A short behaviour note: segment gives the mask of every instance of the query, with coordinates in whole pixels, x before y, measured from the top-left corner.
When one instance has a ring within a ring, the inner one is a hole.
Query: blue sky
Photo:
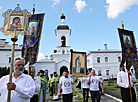
[[[138,34],[138,0],[85,0],[4,0],[6,1],[0,3],[0,27],[2,27],[4,22],[4,18],[2,17],[2,13],[8,11],[6,10],[11,9],[13,10],[17,5],[19,3],[22,10],[25,9],[32,13],[33,4],[35,4],[36,9],[35,13],[46,13],[45,16],[43,26],[42,33],[39,50],[39,59],[40,59],[46,55],[50,56],[56,48],[57,44],[57,39],[55,34],[55,30],[61,23],[60,17],[62,12],[61,8],[65,8],[64,13],[66,17],[65,22],[65,24],[69,25],[69,26],[72,31],[71,30],[70,44],[72,49],[76,51],[86,51],[84,52],[91,51],[100,49],[104,49],[104,44],[107,44],[108,49],[121,49],[121,47],[117,27],[121,28],[121,21],[125,22],[124,23],[125,29],[131,30],[134,31],[135,41],[136,39],[136,45],[138,45],[138,40],[137,42]],[[6,41],[10,42],[11,45],[12,43],[10,39],[11,35],[5,36],[1,31],[0,33],[0,39],[7,39]],[[20,45],[23,43],[23,36],[19,35],[17,43]]]

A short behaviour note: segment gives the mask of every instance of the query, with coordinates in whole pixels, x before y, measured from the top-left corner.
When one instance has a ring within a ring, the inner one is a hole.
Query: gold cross
[[[36,52],[34,49],[32,53],[33,55],[37,53]]]
[[[33,40],[30,40],[30,37],[27,41],[27,45]]]
[[[131,50],[129,48],[126,50],[128,53],[129,54]]]
[[[62,10],[62,13],[64,13],[63,9],[64,11],[64,8],[60,9]]]
[[[134,60],[135,60],[135,63],[137,61],[136,56]]]

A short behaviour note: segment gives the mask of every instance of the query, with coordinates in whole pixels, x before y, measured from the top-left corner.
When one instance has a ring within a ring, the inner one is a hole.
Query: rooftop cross
[[[62,10],[62,13],[64,13],[64,8],[60,9]]]

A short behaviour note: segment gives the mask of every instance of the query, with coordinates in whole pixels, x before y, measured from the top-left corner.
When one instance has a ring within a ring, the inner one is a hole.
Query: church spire
[[[62,15],[60,16],[61,20],[61,25],[65,25],[64,20],[65,22],[65,18],[64,11],[63,12],[64,8],[60,9],[62,10]]]

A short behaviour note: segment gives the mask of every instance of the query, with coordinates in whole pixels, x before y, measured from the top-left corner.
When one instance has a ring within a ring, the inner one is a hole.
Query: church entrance
[[[62,66],[60,69],[60,75],[62,75],[64,70],[68,70],[69,69],[65,66]]]

